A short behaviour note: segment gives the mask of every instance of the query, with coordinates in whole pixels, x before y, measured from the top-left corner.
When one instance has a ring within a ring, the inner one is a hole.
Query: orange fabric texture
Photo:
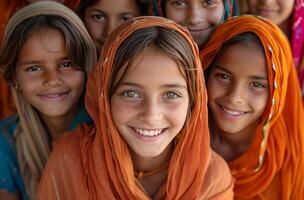
[[[0,45],[2,42],[5,28],[6,24],[11,16],[18,10],[27,5],[27,1],[25,0],[1,0],[0,3]],[[9,87],[5,81],[2,72],[0,74],[0,92],[1,90],[0,97],[0,119],[6,118],[7,117],[15,113],[16,113],[16,109],[13,103],[13,99]],[[67,6],[75,10],[78,5],[80,1],[81,0],[67,0],[63,3]]]
[[[98,64],[88,78],[87,91],[85,98],[86,107],[95,123],[95,127],[82,126],[59,142],[51,156],[39,186],[37,197],[41,199],[134,199],[151,199],[142,189],[134,175],[133,166],[128,147],[116,128],[111,116],[108,90],[110,82],[112,68],[116,53],[119,47],[134,31],[148,27],[161,26],[178,32],[186,39],[195,56],[195,65],[197,69],[192,72],[195,73],[197,87],[195,105],[191,113],[191,118],[187,123],[182,131],[178,142],[175,148],[169,164],[168,176],[166,181],[153,199],[232,199],[233,193],[233,184],[231,175],[225,162],[211,150],[209,137],[207,113],[207,101],[206,90],[197,47],[190,35],[183,27],[167,19],[156,17],[137,17],[123,24],[110,35],[105,44]]]
[[[229,163],[230,168],[236,181],[234,190],[236,199],[275,199],[287,200],[304,199],[304,117],[297,74],[293,64],[292,56],[288,40],[278,27],[272,24],[270,21],[252,16],[234,17],[218,27],[209,42],[200,54],[202,65],[204,69],[208,68],[225,41],[245,32],[254,32],[260,39],[266,55],[268,78],[270,89],[270,96],[265,110],[261,118],[261,122],[256,129],[256,135],[250,147],[243,155]]]

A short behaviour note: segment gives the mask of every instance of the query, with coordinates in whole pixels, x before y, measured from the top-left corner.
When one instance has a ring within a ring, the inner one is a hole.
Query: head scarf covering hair
[[[238,15],[238,1],[236,0],[222,0],[224,4],[224,14],[222,18],[223,21],[229,18],[229,17]],[[152,4],[153,10],[154,15],[158,16],[162,16],[166,17],[166,1],[168,0],[152,0]]]
[[[42,124],[36,111],[25,99],[20,91],[12,86],[11,89],[18,112],[19,120],[20,122],[15,131],[16,138],[17,154],[20,170],[28,193],[31,198],[33,198],[35,194],[36,188],[51,150],[50,143],[48,140],[46,131]],[[28,19],[40,15],[51,15],[58,16],[67,21],[71,26],[71,31],[78,31],[80,36],[77,42],[81,43],[87,54],[85,61],[85,66],[82,66],[86,72],[89,72],[91,67],[96,63],[96,59],[97,57],[94,44],[89,35],[84,25],[78,16],[71,10],[59,3],[47,1],[43,1],[26,6],[13,15],[6,28],[2,48],[2,52],[8,44],[13,40],[11,37],[17,26]],[[8,63],[2,63],[0,67],[5,71],[10,67]]]
[[[209,196],[215,199],[232,199],[232,184],[229,171],[225,171],[225,163],[214,162],[214,155],[210,149],[207,113],[207,99],[197,46],[186,29],[170,20],[151,16],[149,17],[138,17],[124,23],[111,33],[104,46],[100,60],[88,79],[87,90],[85,98],[86,107],[95,123],[95,127],[88,127],[84,125],[67,137],[63,138],[52,154],[39,187],[38,196],[49,199],[56,198],[49,195],[56,194],[66,199],[73,199],[74,195],[79,198],[98,199],[151,199],[142,189],[134,175],[133,166],[128,146],[116,128],[111,115],[109,90],[111,82],[111,73],[116,55],[121,44],[133,33],[138,30],[151,27],[163,27],[179,33],[186,40],[194,55],[194,65],[196,70],[188,71],[195,76],[196,92],[197,98],[195,98],[194,106],[191,112],[191,117],[180,133],[180,137],[170,160],[167,180],[154,199],[194,199]],[[61,178],[66,173],[72,175]],[[72,184],[77,181],[77,186]],[[229,186],[224,186],[225,181]],[[206,186],[202,191],[202,185]]]
[[[295,65],[297,69],[301,88],[302,92],[302,97],[304,97],[304,0],[295,0],[295,2],[292,19],[292,24],[291,31],[292,29],[291,36],[291,44],[294,62]]]
[[[291,50],[287,39],[280,29],[269,21],[264,19],[251,16],[244,16],[229,19],[215,30],[209,42],[200,54],[203,68],[207,69],[213,61],[225,42],[242,33],[251,32],[258,36],[262,44],[266,58],[268,79],[270,90],[270,96],[265,110],[261,118],[261,123],[257,126],[255,137],[251,145],[243,155],[229,163],[230,168],[236,181],[234,191],[237,198],[244,199],[253,198],[257,196],[262,197],[264,192],[270,188],[270,184],[277,184],[278,188],[270,193],[274,195],[281,193],[280,199],[303,199],[304,197],[304,138],[303,107],[301,101],[299,85],[295,69],[293,65]],[[279,180],[275,180],[276,175],[280,177]],[[269,199],[269,197],[260,199]]]

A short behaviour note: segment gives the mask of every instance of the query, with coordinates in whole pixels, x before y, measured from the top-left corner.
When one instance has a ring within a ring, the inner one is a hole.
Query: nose
[[[205,13],[201,11],[201,10],[198,5],[191,5],[193,6],[189,7],[188,14],[188,24],[191,25],[195,25],[200,24],[205,17],[204,18]]]
[[[162,118],[162,109],[160,103],[156,100],[147,100],[145,101],[144,101],[141,110],[140,108],[139,116],[138,116],[141,121],[143,121],[149,125],[153,125],[159,122]]]
[[[44,85],[52,87],[56,87],[63,84],[64,83],[61,77],[60,72],[58,69],[51,69],[53,70],[49,70],[45,72],[44,73]]]
[[[235,84],[233,85],[232,85],[228,91],[227,97],[230,103],[234,105],[242,104],[244,101],[244,89],[241,85]]]
[[[104,32],[106,37],[108,37],[113,30],[120,24],[115,21],[116,20],[111,19],[107,21],[109,22],[107,23],[105,32]]]

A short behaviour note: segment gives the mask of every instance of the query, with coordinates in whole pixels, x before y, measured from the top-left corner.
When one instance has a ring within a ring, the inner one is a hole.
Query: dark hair
[[[212,66],[215,66],[218,62],[220,58],[225,52],[228,49],[232,46],[236,44],[244,44],[253,43],[257,45],[258,47],[262,48],[262,44],[260,39],[255,33],[251,32],[247,32],[240,34],[224,42],[221,48],[217,53],[210,65],[204,73],[206,82],[208,81],[209,76],[212,69]]]
[[[84,41],[81,39],[82,37],[78,30],[72,25],[62,17],[58,16],[50,15],[38,15],[25,20],[17,26],[7,40],[8,42],[2,46],[0,54],[0,66],[5,69],[4,76],[7,81],[11,84],[15,75],[16,69],[16,62],[24,44],[27,40],[34,32],[38,31],[44,27],[48,27],[56,29],[60,31],[63,35],[65,39],[66,46],[68,50],[68,54],[74,64],[78,67],[84,70],[87,48]]]
[[[195,70],[197,66],[195,66],[195,60],[194,55],[187,40],[177,32],[172,29],[156,26],[137,30],[133,33],[121,44],[116,53],[111,74],[111,83],[109,87],[109,93],[111,97],[116,89],[119,83],[138,54],[148,49],[152,45],[160,49],[166,53],[177,62],[179,68],[185,79],[187,83],[190,100],[190,105],[193,106],[196,96],[196,87]],[[122,76],[117,77],[118,72]]]
[[[95,5],[98,2],[102,0],[81,0],[80,4],[79,4],[77,9],[76,12],[82,20],[84,17],[86,9],[90,7]],[[140,13],[140,15],[148,15],[148,7],[149,7],[147,2],[143,0],[135,0],[136,3]]]

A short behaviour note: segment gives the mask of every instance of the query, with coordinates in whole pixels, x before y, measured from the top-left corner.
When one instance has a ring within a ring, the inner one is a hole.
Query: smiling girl
[[[182,27],[167,19],[155,17],[139,17],[125,23],[113,32],[106,42],[99,63],[89,77],[86,96],[86,105],[90,114],[94,121],[94,126],[80,126],[75,133],[63,138],[54,151],[49,161],[39,187],[38,198],[49,199],[176,199],[232,199],[233,184],[230,173],[224,161],[210,149],[207,114],[206,91],[197,48],[189,33]]]
[[[157,16],[163,16],[172,20],[181,25],[185,26],[190,32],[195,41],[198,45],[201,50],[205,44],[206,44],[213,31],[216,26],[225,20],[232,16],[237,15],[237,1],[233,0],[152,0],[153,6],[154,11]]]
[[[93,40],[98,51],[100,51],[105,41],[111,32],[118,26],[124,22],[137,16],[144,15],[147,13],[147,5],[139,0],[86,0],[82,0],[79,5],[77,11],[78,15],[82,18]]]
[[[304,113],[301,101],[300,90],[295,69],[293,65],[291,51],[288,45],[288,41],[279,28],[267,20],[251,16],[244,16],[231,19],[218,27],[213,34],[209,42],[201,53],[201,61],[207,77],[208,103],[210,111],[210,127],[212,148],[228,162],[232,173],[236,180],[234,190],[236,199],[260,200],[264,199],[281,200],[292,200],[304,198],[304,123]]]
[[[86,74],[94,64],[97,58],[94,45],[80,19],[69,9],[59,3],[51,2],[41,2],[27,6],[16,13],[8,23],[0,55],[0,65],[5,73],[5,77],[11,87],[18,113],[11,117],[0,122],[0,199],[34,199],[36,190],[42,171],[55,142],[59,139],[64,132],[74,129],[80,123],[91,123],[90,119],[82,105],[82,99],[86,78]]]

